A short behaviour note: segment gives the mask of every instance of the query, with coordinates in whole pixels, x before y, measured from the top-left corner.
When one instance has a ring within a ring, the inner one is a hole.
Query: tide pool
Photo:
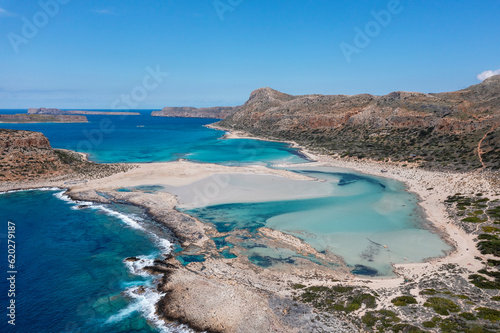
[[[184,118],[150,117],[151,110],[121,110],[126,111],[140,112],[142,115],[130,116],[87,115],[89,123],[74,123],[0,124],[0,128],[27,130],[41,132],[48,137],[53,148],[68,149],[89,154],[89,158],[95,162],[108,163],[143,163],[172,161],[181,158],[201,162],[233,165],[248,164],[299,163],[307,162],[296,150],[291,148],[285,143],[246,139],[221,139],[224,132],[207,128],[203,126],[218,121],[213,119]],[[0,113],[26,113],[28,110],[0,110]],[[104,111],[122,111],[120,110],[100,110]]]

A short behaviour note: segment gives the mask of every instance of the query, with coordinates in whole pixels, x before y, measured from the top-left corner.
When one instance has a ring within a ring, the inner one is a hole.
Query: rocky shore
[[[255,265],[243,255],[236,241],[233,248],[223,248],[238,256],[234,258],[221,258],[214,238],[225,236],[232,242],[231,235],[223,235],[214,228],[176,210],[178,199],[166,190],[144,190],[144,186],[178,186],[222,174],[235,173],[298,178],[295,173],[258,166],[231,167],[182,161],[166,163],[117,165],[121,173],[96,171],[96,175],[79,176],[81,181],[72,182],[67,178],[22,182],[2,182],[0,190],[54,186],[70,189],[67,194],[77,200],[104,202],[126,202],[145,208],[150,215],[162,222],[173,232],[182,251],[175,255],[204,255],[208,260],[184,264],[170,254],[147,270],[159,277],[158,289],[166,295],[157,306],[158,313],[168,321],[185,323],[197,330],[211,332],[345,332],[372,331],[397,332],[445,331],[486,332],[500,329],[498,268],[500,263],[498,253],[479,247],[480,240],[495,243],[500,231],[497,227],[500,192],[498,174],[488,172],[428,171],[413,165],[343,158],[339,156],[323,155],[304,149],[303,153],[316,161],[315,165],[347,168],[374,175],[396,179],[405,183],[409,190],[418,194],[429,221],[456,249],[445,257],[432,259],[423,263],[400,264],[393,267],[398,277],[367,279],[353,276],[337,256],[318,252],[298,238],[272,229],[262,228],[258,231],[263,246],[286,248],[305,255],[312,255],[335,264],[335,269],[306,260],[298,260],[293,266],[285,263],[278,267],[264,268]]]

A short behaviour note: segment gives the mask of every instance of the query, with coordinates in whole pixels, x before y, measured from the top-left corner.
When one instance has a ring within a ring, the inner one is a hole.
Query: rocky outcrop
[[[165,117],[176,117],[199,118],[207,118],[224,119],[235,113],[240,107],[213,107],[205,108],[183,107],[166,107],[159,111],[153,111],[150,116]]]
[[[236,113],[216,124],[223,128],[241,130],[257,135],[277,139],[293,140],[299,143],[323,148],[327,152],[354,157],[417,163],[427,167],[450,168],[464,170],[484,167],[479,160],[480,151],[486,160],[484,166],[493,169],[500,169],[500,128],[496,125],[500,124],[500,76],[494,76],[477,85],[455,92],[432,94],[409,92],[394,92],[384,96],[375,96],[367,94],[350,96],[342,95],[312,95],[294,96],[285,94],[269,88],[258,89],[251,93],[249,100]],[[485,138],[478,149],[479,141]]]
[[[0,129],[0,182],[10,182],[18,184],[19,187],[23,187],[31,181],[37,181],[52,179],[58,177],[73,177],[89,179],[106,177],[112,174],[128,170],[134,165],[110,164],[100,164],[87,161],[84,154],[62,149],[53,149],[48,140],[42,133],[29,131]]]
[[[48,114],[50,115],[40,114],[0,114],[0,122],[30,123],[51,122],[77,123],[80,122],[89,122],[85,116],[77,115],[56,115]]]
[[[45,177],[61,175],[72,171],[69,165],[61,161],[60,157],[51,147],[48,139],[42,133],[26,131],[20,131],[0,129],[0,181],[10,181],[31,180]]]

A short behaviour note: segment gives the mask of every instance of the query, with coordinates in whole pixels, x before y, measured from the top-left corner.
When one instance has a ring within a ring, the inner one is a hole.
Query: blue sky
[[[432,1],[402,0],[367,1],[341,0],[271,0],[267,1],[231,0],[40,0],[53,5],[44,10],[37,0],[0,0],[0,108],[56,107],[65,108],[111,108],[124,95],[141,96],[135,100],[137,108],[156,108],[185,105],[195,106],[234,105],[244,103],[253,89],[267,86],[291,94],[354,94],[361,93],[384,94],[397,90],[436,92],[457,90],[480,82],[476,76],[484,71],[500,69],[500,0],[471,1],[455,0]],[[147,77],[152,69],[161,71],[161,78],[156,83]],[[388,14],[376,20],[374,12]],[[359,30],[367,39],[359,38]],[[148,84],[148,89],[144,88],[144,79]],[[351,53],[346,57],[346,47]]]

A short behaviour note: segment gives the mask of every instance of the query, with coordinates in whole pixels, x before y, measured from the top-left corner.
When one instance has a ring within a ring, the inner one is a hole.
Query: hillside
[[[177,117],[200,118],[207,118],[224,119],[235,113],[240,107],[211,107],[205,108],[183,107],[166,107],[159,111],[153,111],[150,116],[165,117]]]
[[[410,163],[432,168],[436,167],[457,170],[468,170],[480,168],[500,169],[500,76],[494,76],[477,85],[455,92],[432,94],[409,92],[394,92],[384,96],[376,96],[365,94],[352,96],[340,95],[312,95],[294,96],[285,94],[269,88],[261,88],[252,92],[247,102],[233,115],[217,123],[222,128],[246,131],[255,135],[285,140],[294,140],[301,144],[323,149],[327,152],[344,156]]]
[[[99,164],[87,161],[81,154],[66,150],[52,148],[49,141],[42,133],[20,130],[14,130],[0,129],[0,182],[15,181],[24,181],[44,179],[70,174],[74,174],[88,178],[98,178],[129,169],[131,167],[121,165],[105,164]]]

